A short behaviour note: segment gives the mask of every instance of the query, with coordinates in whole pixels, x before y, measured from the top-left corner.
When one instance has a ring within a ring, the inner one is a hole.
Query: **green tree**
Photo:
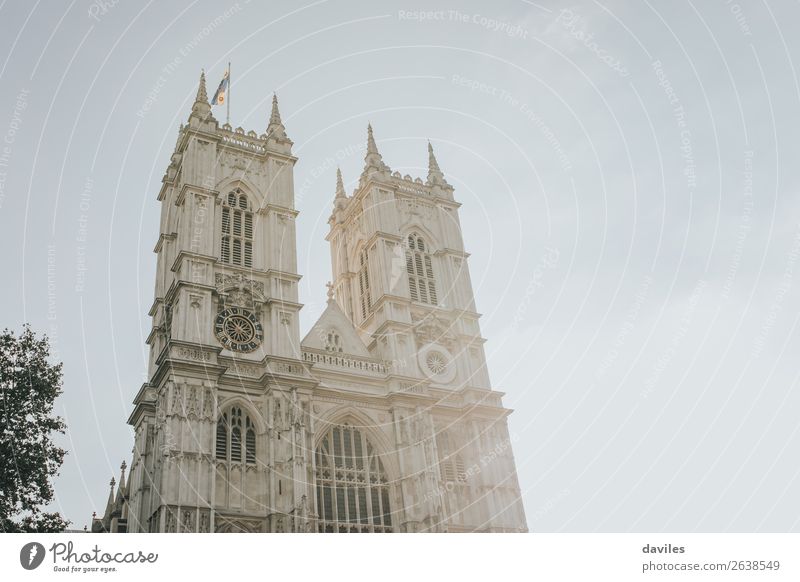
[[[63,419],[53,414],[54,399],[61,393],[62,379],[62,364],[49,364],[49,344],[46,336],[38,337],[26,325],[18,338],[6,328],[0,335],[0,532],[61,532],[70,524],[58,513],[46,513],[42,507],[53,499],[51,478],[57,475],[66,452],[53,443],[53,433],[64,433],[66,426]]]

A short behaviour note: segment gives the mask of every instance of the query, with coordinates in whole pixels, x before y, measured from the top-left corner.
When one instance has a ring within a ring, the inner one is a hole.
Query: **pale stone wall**
[[[329,237],[334,278],[327,310],[302,343],[299,335],[293,168],[295,161],[275,102],[265,134],[221,127],[210,114],[203,80],[189,120],[181,129],[159,196],[162,207],[150,344],[150,379],[138,393],[130,422],[135,432],[135,447],[127,484],[122,474],[118,498],[127,518],[127,531],[317,531],[316,451],[330,427],[347,423],[359,429],[379,455],[389,483],[392,531],[526,531],[526,525],[501,395],[491,390],[458,218],[458,205],[431,151],[428,181],[393,174],[380,157],[370,127],[366,163],[357,191],[349,198],[338,182]],[[232,189],[247,195],[253,213],[254,247],[252,269],[221,262],[222,202]],[[216,422],[236,407],[254,433],[255,462],[221,460],[216,457]],[[405,246],[411,233],[424,237],[436,282],[437,304],[411,300]],[[215,326],[221,311],[230,308],[245,310],[259,324],[262,334],[258,347],[249,352],[231,351],[217,340]],[[367,248],[371,307],[364,318],[360,308],[359,252]],[[113,529],[109,520],[97,519],[97,531]]]

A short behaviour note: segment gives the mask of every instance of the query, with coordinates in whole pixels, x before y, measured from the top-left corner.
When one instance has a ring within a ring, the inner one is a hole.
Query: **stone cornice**
[[[177,233],[161,233],[154,247],[153,252],[158,254],[162,250],[163,244],[165,240],[176,240],[177,237]]]
[[[258,210],[258,213],[268,214],[270,213],[283,214],[287,214],[294,218],[295,218],[299,215],[299,211],[295,209],[271,203],[267,203]]]
[[[376,231],[365,241],[364,246],[371,246],[380,239],[385,240],[392,241],[398,244],[401,244],[403,239],[400,235],[390,233],[383,231]]]
[[[455,256],[463,259],[467,259],[472,255],[465,251],[445,247],[441,249],[435,250],[433,253],[434,256]]]
[[[175,201],[175,206],[180,206],[182,205],[189,190],[191,190],[197,193],[208,196],[215,199],[218,197],[220,191],[207,188],[203,186],[186,183],[184,183],[181,188]]]
[[[217,257],[185,250],[181,249],[178,253],[173,263],[170,268],[171,271],[177,273],[178,269],[184,258],[191,258],[209,262],[213,264],[218,262]]]
[[[288,281],[293,282],[298,282],[302,279],[302,275],[294,273],[272,269],[267,270],[263,272],[266,276],[275,279]]]

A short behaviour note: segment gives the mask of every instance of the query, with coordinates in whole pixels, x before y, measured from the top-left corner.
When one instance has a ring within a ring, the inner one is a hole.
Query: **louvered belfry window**
[[[372,309],[368,255],[365,248],[359,254],[358,291],[362,320],[366,318],[371,313]]]
[[[451,483],[463,484],[467,482],[467,474],[465,464],[462,456],[459,452],[454,444],[453,440],[449,434],[443,432],[436,435],[436,439],[440,459],[439,464],[442,481],[446,484]]]
[[[393,532],[389,482],[381,460],[374,448],[362,431],[348,424],[331,427],[316,449],[316,491],[319,516],[318,531],[322,533],[348,533]]]
[[[229,193],[222,206],[220,258],[222,262],[234,265],[249,267],[253,267],[254,221],[254,216],[247,198],[239,188]]]
[[[229,411],[222,414],[217,424],[216,435],[216,459],[240,463],[244,461],[251,464],[256,462],[256,436],[254,424],[248,415],[243,413],[241,407],[232,407]]]
[[[406,256],[406,267],[409,280],[409,289],[411,300],[433,305],[437,305],[438,301],[431,257],[428,252],[423,238],[416,233],[412,233],[407,239]]]

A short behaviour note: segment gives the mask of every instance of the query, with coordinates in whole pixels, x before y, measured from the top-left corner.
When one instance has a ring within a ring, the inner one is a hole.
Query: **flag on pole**
[[[213,98],[211,104],[214,105],[221,105],[226,103],[228,87],[229,85],[229,69],[227,69],[222,80],[219,85]]]

